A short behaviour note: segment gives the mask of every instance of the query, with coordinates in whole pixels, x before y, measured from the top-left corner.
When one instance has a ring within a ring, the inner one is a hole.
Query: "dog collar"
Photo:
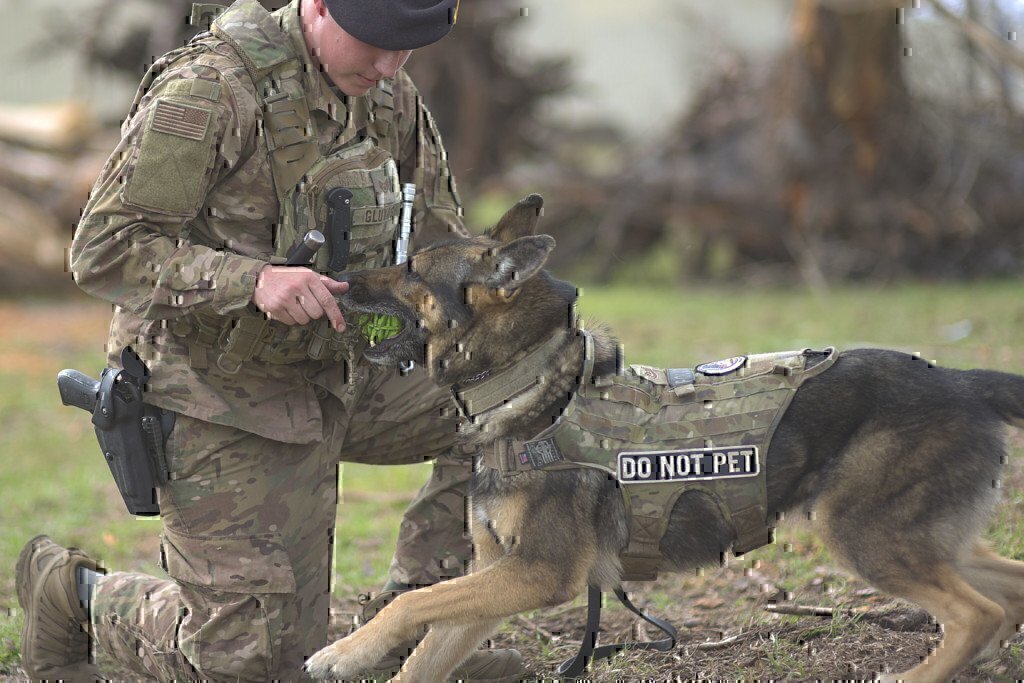
[[[465,382],[453,385],[451,389],[454,400],[461,414],[468,419],[500,406],[533,387],[543,382],[550,369],[550,361],[566,341],[563,335],[554,335],[537,347],[521,360],[498,372],[492,373],[486,371],[473,378],[467,387]],[[589,333],[581,330],[588,343],[588,348],[593,347]],[[593,352],[584,354],[592,366],[593,360]]]

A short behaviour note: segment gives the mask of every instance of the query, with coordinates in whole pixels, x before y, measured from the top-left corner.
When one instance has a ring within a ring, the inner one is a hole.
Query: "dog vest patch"
[[[757,476],[760,471],[757,446],[731,448],[700,448],[669,451],[623,452],[618,453],[617,479],[624,484],[681,481],[694,481]]]
[[[741,368],[747,359],[746,355],[733,357],[699,365],[695,368],[696,372],[709,376],[720,376],[729,374]]]

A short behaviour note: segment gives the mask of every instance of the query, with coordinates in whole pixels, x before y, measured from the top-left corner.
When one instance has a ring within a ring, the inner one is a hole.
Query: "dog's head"
[[[541,271],[556,241],[550,236],[534,234],[543,203],[540,195],[531,195],[516,203],[486,235],[438,243],[415,253],[407,263],[385,268],[354,272],[347,277],[351,289],[340,299],[345,311],[382,313],[398,317],[402,322],[402,332],[367,349],[364,357],[377,364],[395,366],[411,359],[425,365],[437,382],[448,385],[504,364],[515,350],[549,333],[552,319],[567,325],[566,296],[543,296],[544,284],[557,283]]]

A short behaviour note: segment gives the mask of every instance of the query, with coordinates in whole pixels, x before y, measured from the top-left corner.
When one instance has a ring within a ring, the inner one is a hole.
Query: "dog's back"
[[[1006,460],[1005,424],[1024,426],[1024,377],[988,370],[963,371],[938,368],[912,356],[889,351],[861,350],[842,354],[831,370],[805,383],[781,424],[768,458],[769,514],[797,507],[807,511],[835,557],[877,587],[920,604],[942,622],[947,634],[941,650],[909,674],[912,680],[948,679],[983,647],[996,647],[1001,639],[1010,638],[1024,618],[1024,564],[995,556],[979,539],[998,494],[1000,467]]]

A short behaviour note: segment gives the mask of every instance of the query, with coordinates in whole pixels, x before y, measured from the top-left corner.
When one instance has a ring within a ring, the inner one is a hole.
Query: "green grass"
[[[1024,285],[1010,281],[963,286],[915,284],[889,288],[838,288],[829,293],[789,290],[584,287],[579,308],[588,326],[609,323],[624,344],[628,363],[685,366],[742,353],[825,346],[885,346],[916,352],[947,367],[982,366],[1024,372],[1024,351],[1019,340],[1024,328]],[[61,406],[53,378],[65,366],[96,374],[103,362],[102,346],[109,308],[83,298],[72,303],[74,329],[45,321],[64,319],[57,304],[32,302],[50,312],[50,318],[33,311],[24,318],[31,329],[0,332],[0,492],[0,673],[11,671],[16,660],[20,616],[14,591],[13,569],[17,553],[28,537],[44,532],[63,543],[81,546],[112,568],[156,572],[158,522],[132,519],[125,512],[99,454],[86,413]],[[404,503],[391,495],[380,501],[380,491],[411,496],[429,474],[429,466],[379,468],[350,464],[344,468],[344,502],[339,506],[335,593],[340,596],[373,590],[383,583]],[[992,528],[999,550],[1024,558],[1020,511],[1024,509],[1024,496],[1010,491],[1018,504]],[[811,573],[822,557],[786,551],[781,543],[752,554],[791,566],[796,575]],[[18,315],[16,304],[0,304],[0,319]],[[786,542],[807,543],[798,533],[786,536]],[[778,652],[779,673],[785,672],[786,655]]]
[[[740,289],[691,290],[679,289],[583,287],[579,309],[589,327],[607,322],[624,344],[628,361],[656,365],[685,365],[742,353],[833,345],[846,349],[861,346],[881,346],[920,353],[946,367],[982,366],[1024,371],[1024,355],[1019,348],[1019,339],[1024,330],[1024,283],[1000,282],[963,286],[915,284],[889,288],[840,288],[828,293],[805,290],[769,289],[756,291]]]

